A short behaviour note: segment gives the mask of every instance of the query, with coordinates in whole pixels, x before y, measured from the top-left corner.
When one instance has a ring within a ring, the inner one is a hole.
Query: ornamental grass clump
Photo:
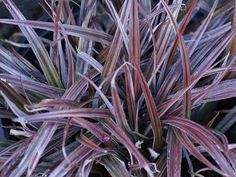
[[[180,0],[167,1],[137,0],[108,0],[52,1],[40,0],[41,17],[35,20],[30,20],[25,17],[12,0],[1,0],[13,18],[0,19],[1,26],[12,25],[17,29],[6,39],[1,39],[0,52],[0,83],[1,103],[0,116],[5,129],[10,134],[0,142],[0,173],[2,177],[40,176],[59,177],[72,177],[105,176],[124,177],[134,176],[141,177],[148,176],[152,177],[211,176],[236,176],[236,146],[229,141],[226,132],[234,125],[236,120],[232,111],[225,116],[215,104],[221,105],[223,100],[234,102],[236,95],[236,50],[235,46],[236,20],[235,1],[229,1],[219,5],[218,1],[210,1],[210,9],[198,16],[203,0],[184,1]]]

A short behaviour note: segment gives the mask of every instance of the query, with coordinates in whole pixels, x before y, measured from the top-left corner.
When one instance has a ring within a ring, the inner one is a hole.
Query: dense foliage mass
[[[127,177],[132,176],[143,177],[166,176],[170,177],[212,175],[216,175],[232,177],[236,176],[236,146],[228,141],[226,133],[236,122],[233,110],[226,114],[227,110],[220,110],[214,105],[221,104],[223,100],[236,98],[236,38],[236,13],[234,1],[228,1],[219,6],[217,1],[210,1],[209,8],[200,13],[204,0],[190,0],[185,3],[181,0],[162,0],[158,1],[146,0],[80,0],[76,1],[52,0],[40,0],[40,7],[43,16],[36,20],[30,20],[25,17],[12,0],[1,0],[13,18],[0,19],[0,24],[15,26],[15,31],[6,39],[1,39],[0,52],[0,86],[1,100],[0,117],[9,135],[8,139],[0,141],[0,173],[2,177],[38,176],[61,177],[65,176],[69,177],[76,176],[85,177],[100,176]]]

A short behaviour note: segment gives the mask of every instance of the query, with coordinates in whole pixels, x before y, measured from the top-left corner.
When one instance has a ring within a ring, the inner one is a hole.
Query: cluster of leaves
[[[16,33],[7,40],[3,40],[0,49],[0,77],[1,103],[0,116],[3,121],[12,120],[11,126],[6,127],[15,138],[2,144],[0,151],[0,172],[3,177],[38,176],[48,176],[52,177],[69,176],[135,176],[139,177],[154,176],[180,177],[183,172],[183,161],[186,161],[189,169],[189,176],[200,176],[201,171],[210,170],[223,176],[236,177],[236,157],[235,146],[229,143],[224,134],[236,121],[232,113],[218,121],[219,113],[212,117],[206,117],[203,122],[198,122],[199,111],[205,108],[209,103],[231,98],[236,96],[235,62],[236,54],[235,42],[236,20],[235,5],[233,1],[218,7],[218,0],[214,1],[209,12],[201,19],[195,19],[198,8],[198,0],[188,1],[186,5],[180,0],[162,0],[158,1],[146,0],[108,0],[52,1],[42,0],[41,5],[45,12],[46,20],[27,20],[12,0],[2,0],[14,19],[0,19],[0,23],[18,26],[21,33]],[[207,168],[200,169],[193,162],[197,160]]]

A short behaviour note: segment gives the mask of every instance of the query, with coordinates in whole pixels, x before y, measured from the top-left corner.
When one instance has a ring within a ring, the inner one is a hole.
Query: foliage
[[[53,1],[40,1],[45,13],[43,20],[27,20],[12,0],[2,0],[14,19],[0,19],[1,24],[18,26],[21,33],[15,33],[6,40],[1,40],[0,53],[0,75],[1,105],[0,114],[3,121],[10,119],[12,124],[6,127],[14,139],[0,143],[0,168],[1,176],[8,177],[33,176],[37,175],[54,177],[67,176],[133,176],[158,176],[179,177],[184,175],[183,164],[187,161],[190,176],[198,176],[206,170],[230,177],[236,176],[236,155],[233,144],[229,144],[225,133],[236,122],[232,112],[220,120],[218,111],[207,112],[201,117],[203,109],[213,102],[219,102],[236,96],[235,64],[236,60],[235,40],[236,22],[235,3],[230,2],[217,7],[218,1],[214,1],[209,12],[202,18],[196,18],[199,0],[188,1],[186,6],[182,0],[167,1],[135,0],[109,0]]]

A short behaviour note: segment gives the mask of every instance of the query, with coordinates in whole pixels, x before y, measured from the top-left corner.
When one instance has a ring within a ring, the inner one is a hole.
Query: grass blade
[[[138,68],[140,64],[140,37],[139,24],[139,20],[138,11],[139,13],[138,5],[138,1],[136,0],[131,0],[131,4],[130,21],[130,29],[129,33],[130,37],[130,58],[130,62],[131,64],[135,64]],[[139,80],[138,82],[139,79],[136,73],[134,73],[134,78],[133,82],[134,86],[134,92],[136,97],[137,95],[139,90],[138,89],[139,85],[138,87]]]
[[[124,164],[114,156],[106,156],[102,157],[102,158],[99,163],[101,163],[107,170],[110,174],[112,176],[121,176],[128,177],[132,175],[127,171],[127,170]]]
[[[223,154],[226,153],[224,146],[215,136],[206,129],[203,127],[189,120],[178,118],[172,118],[165,119],[164,122],[175,127],[189,135],[192,138],[203,147],[204,147],[220,167],[223,172],[229,176],[235,176],[236,174],[233,169],[232,169],[230,164],[227,160]],[[219,170],[215,171],[219,173]],[[217,169],[212,169],[215,170]]]
[[[146,103],[152,126],[154,139],[153,140],[153,149],[158,150],[161,148],[162,144],[162,128],[159,115],[155,104],[154,99],[149,88],[147,83],[141,70],[139,67],[136,67],[135,70],[139,79]]]
[[[172,129],[170,127],[168,134],[168,140],[167,138],[168,144],[167,149],[168,155],[167,153],[168,158],[167,163],[167,177],[181,177],[181,170],[182,152],[182,145],[176,137]]]
[[[51,61],[47,51],[42,42],[36,33],[31,27],[23,26],[19,26],[21,30],[24,34],[28,41],[43,71],[46,78],[49,83],[50,84],[58,87],[62,87],[62,83],[61,82],[58,74]],[[3,3],[8,7],[9,11],[16,20],[25,20],[24,16],[22,14],[12,1],[13,0],[3,0]]]
[[[182,65],[183,69],[182,68],[183,76],[183,82],[184,88],[188,88],[189,87],[191,83],[191,79],[189,59],[189,55],[186,48],[183,37],[178,28],[178,25],[166,3],[163,0],[161,1],[169,16],[174,27],[175,31],[177,34],[179,45],[181,56],[182,61]],[[184,102],[183,104],[184,108],[183,113],[184,111],[184,117],[189,118],[190,118],[191,112],[191,89],[184,94]]]
[[[72,36],[77,37],[81,37],[98,42],[109,45],[112,39],[111,36],[105,33],[100,31],[78,26],[66,24],[61,24],[62,28],[64,29],[66,34]],[[31,27],[36,29],[40,29],[49,31],[53,31],[54,29],[54,24],[51,22],[47,22],[30,20],[26,20],[20,19],[22,20],[4,19],[0,19],[0,23],[2,23],[14,25]],[[61,33],[62,31],[62,29],[58,29],[60,30]]]
[[[119,28],[118,27],[115,33],[114,37],[110,46],[109,49],[108,53],[106,57],[106,60],[102,74],[103,79],[104,78],[111,74],[115,69],[117,62],[119,58],[122,47],[123,42],[124,40],[121,32]],[[129,13],[130,9],[130,2],[126,0],[122,7],[120,18],[120,20],[124,27],[125,26],[126,26],[128,22],[128,15],[127,10]]]

